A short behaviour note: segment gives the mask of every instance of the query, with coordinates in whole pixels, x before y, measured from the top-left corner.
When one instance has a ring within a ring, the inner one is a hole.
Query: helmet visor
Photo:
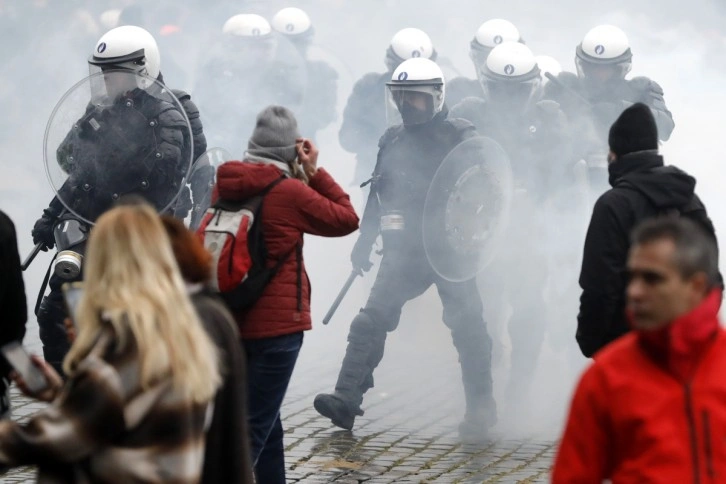
[[[388,99],[386,103],[387,109],[393,108],[399,114],[393,113],[388,118],[390,123],[400,119],[405,125],[423,124],[430,121],[441,108],[434,100],[441,97],[441,85],[424,84],[414,85],[402,85],[388,84]]]

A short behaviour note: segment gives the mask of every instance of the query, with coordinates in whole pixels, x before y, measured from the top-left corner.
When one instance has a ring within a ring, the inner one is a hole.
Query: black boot
[[[364,415],[361,409],[364,393],[373,386],[373,380],[372,373],[382,358],[387,333],[364,312],[360,312],[353,320],[348,338],[348,344],[336,385],[334,394],[318,394],[314,401],[314,407],[322,415],[331,419],[334,425],[348,430],[352,429],[356,416]]]
[[[345,397],[337,392],[330,394],[318,394],[314,400],[314,408],[323,416],[331,419],[332,423],[338,427],[348,430],[352,430],[356,416],[361,416],[365,413],[359,407],[355,408],[345,398]]]

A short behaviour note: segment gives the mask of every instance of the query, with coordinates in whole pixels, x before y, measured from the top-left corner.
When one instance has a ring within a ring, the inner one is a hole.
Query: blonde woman
[[[164,228],[153,209],[143,205],[117,207],[101,216],[90,236],[85,271],[85,290],[78,309],[78,334],[63,364],[69,379],[63,388],[49,366],[37,360],[52,387],[37,398],[53,398],[52,404],[24,425],[0,421],[0,464],[11,466],[34,464],[39,467],[39,482],[173,483],[195,483],[199,481],[204,451],[204,431],[208,408],[220,382],[216,350],[203,329],[189,300]]]

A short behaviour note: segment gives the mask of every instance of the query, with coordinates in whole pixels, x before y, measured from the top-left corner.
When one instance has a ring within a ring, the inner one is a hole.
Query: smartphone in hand
[[[49,383],[39,368],[35,366],[27,352],[19,342],[12,342],[3,346],[0,351],[14,369],[18,372],[25,382],[29,390],[35,393],[41,392],[49,387]]]
[[[79,303],[83,293],[83,285],[79,282],[74,282],[70,283],[65,283],[61,285],[64,301],[68,314],[77,330],[77,311]]]

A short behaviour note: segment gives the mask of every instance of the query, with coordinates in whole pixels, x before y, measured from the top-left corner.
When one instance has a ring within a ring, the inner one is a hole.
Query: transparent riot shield
[[[508,221],[512,197],[512,174],[509,159],[499,144],[489,138],[475,137],[462,142],[449,153],[438,169],[429,188],[424,208],[423,231],[424,246],[429,263],[439,276],[450,281],[459,282],[471,279],[491,262],[495,255]]]
[[[211,201],[213,188],[216,182],[216,170],[222,164],[232,159],[232,155],[226,150],[222,148],[215,147],[208,150],[196,160],[192,169],[189,179],[189,183],[192,195],[193,203],[189,225],[189,229],[197,230],[206,211],[211,206]]]
[[[296,47],[282,35],[272,34],[268,36],[252,37],[241,37],[226,35],[210,47],[205,63],[199,71],[195,88],[195,99],[199,107],[209,144],[230,150],[236,156],[241,156],[253,131],[258,113],[268,105],[282,105],[296,113],[300,112],[304,102],[307,86],[307,69],[305,60]]]
[[[66,92],[53,110],[47,125],[44,140],[44,162],[49,181],[58,198],[69,212],[83,221],[91,224],[120,198],[132,195],[142,198],[160,212],[173,213],[175,204],[189,174],[193,157],[192,134],[188,120],[180,103],[166,87],[152,78],[125,70],[107,70],[92,75],[79,82]]]

